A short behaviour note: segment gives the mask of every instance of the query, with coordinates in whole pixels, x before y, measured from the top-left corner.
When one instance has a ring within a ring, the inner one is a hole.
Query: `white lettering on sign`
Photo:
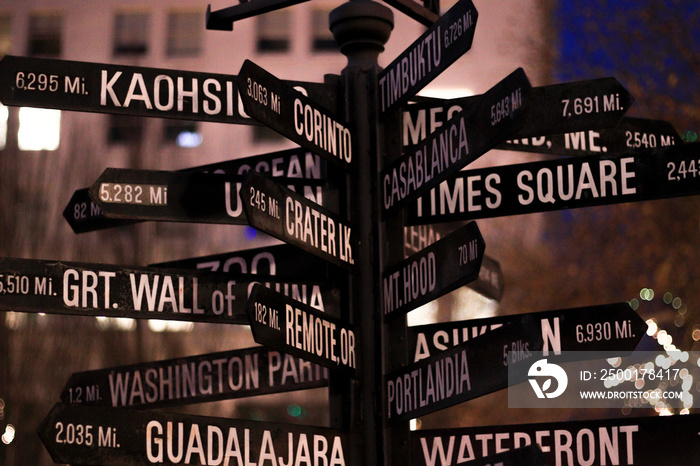
[[[468,326],[461,328],[455,328],[448,330],[440,330],[433,333],[431,338],[424,332],[418,332],[416,340],[416,346],[414,354],[414,362],[430,357],[433,352],[446,351],[449,347],[453,347],[484,334],[488,331],[502,327],[504,324],[496,324],[477,326]]]
[[[343,161],[350,164],[352,160],[352,149],[351,134],[348,128],[333,119],[329,116],[325,115],[318,109],[314,108],[308,104],[303,103],[297,98],[293,102],[294,128],[296,133],[323,150]]]
[[[118,307],[117,303],[111,303],[111,279],[116,276],[116,272],[99,271],[68,269],[64,272],[63,279],[63,301],[65,306],[70,307],[75,307],[87,309],[110,309]],[[102,292],[98,293],[98,285]]]
[[[186,80],[183,76],[171,76],[164,74],[159,74],[151,81],[146,81],[142,73],[134,72],[117,71],[112,74],[107,70],[101,70],[100,101],[100,106],[121,108],[144,107],[148,110],[155,110],[165,112],[176,112],[198,114],[202,112],[207,115],[219,115],[223,113],[227,116],[235,116],[234,109],[235,93],[232,81],[226,80],[221,81],[211,78],[201,80],[194,77]],[[125,95],[118,95],[115,87],[122,82],[128,83],[128,89]]]
[[[398,376],[389,378],[386,382],[387,394],[387,415],[390,420],[394,416],[407,415],[419,409],[471,390],[467,351],[461,350],[450,356],[437,357],[434,361],[427,365]]]
[[[589,465],[593,464],[634,465],[634,433],[639,432],[639,425],[602,426],[595,428],[563,428],[543,430],[506,432],[437,436],[433,438],[431,443],[425,438],[419,438],[425,466],[449,466],[466,462],[534,444],[538,444],[544,453],[551,453],[553,465]]]
[[[355,350],[355,336],[352,330],[344,328],[338,328],[334,323],[298,308],[285,304],[285,343],[290,346],[340,365],[355,368],[356,361]]]
[[[285,201],[285,217],[284,228],[287,235],[300,241],[309,246],[339,259],[350,264],[354,264],[351,237],[351,227],[340,223],[336,223],[334,219],[307,205],[302,204],[302,202],[291,197],[287,197]]]
[[[406,305],[435,291],[437,280],[437,275],[436,258],[434,252],[429,253],[405,265],[402,270],[398,270],[383,279],[384,289],[384,315],[388,314],[401,307]]]
[[[428,144],[419,145],[417,150],[402,158],[400,164],[384,175],[382,182],[384,193],[383,203],[385,209],[389,209],[397,203],[419,190],[422,186],[456,165],[463,164],[469,154],[465,119],[463,115],[450,122],[449,126]]]
[[[148,461],[153,463],[184,464],[198,464],[210,466],[234,464],[244,466],[262,466],[266,464],[285,466],[297,466],[303,464],[318,466],[345,466],[345,454],[340,436],[335,435],[329,438],[323,435],[287,432],[287,451],[277,452],[273,439],[281,434],[264,429],[259,442],[250,439],[253,434],[249,428],[240,430],[234,427],[224,428],[214,425],[200,425],[193,422],[188,428],[181,422],[166,421],[165,426],[159,420],[150,420],[146,427],[146,453]],[[277,454],[286,454],[286,458]],[[251,461],[256,457],[258,462]]]

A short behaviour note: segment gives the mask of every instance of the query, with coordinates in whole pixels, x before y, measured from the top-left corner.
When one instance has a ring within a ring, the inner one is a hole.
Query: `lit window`
[[[257,48],[258,52],[284,52],[289,50],[290,46],[291,20],[291,16],[288,10],[283,9],[273,11],[257,17]]]
[[[43,13],[39,14],[32,14],[29,18],[29,25],[28,54],[33,55],[50,56],[55,57],[61,55],[61,43],[62,15],[59,13]]]
[[[177,146],[185,148],[191,148],[198,147],[202,142],[202,136],[198,129],[197,123],[195,122],[179,120],[165,120],[164,129],[164,142],[169,143],[175,143]]]
[[[329,27],[329,18],[330,8],[319,5],[315,5],[312,10],[312,46],[314,51],[319,52],[339,51],[339,47],[332,34]]]
[[[108,142],[113,143],[138,143],[142,140],[144,123],[143,118],[129,115],[111,114],[109,117]]]
[[[204,14],[200,12],[179,12],[170,12],[168,19],[168,31],[167,52],[169,57],[188,56],[194,56],[199,54],[201,49],[202,33],[204,26]]]
[[[19,109],[19,119],[18,146],[20,150],[29,151],[47,150],[52,151],[58,148],[60,140],[60,122],[61,114],[60,110],[44,109],[25,107]]]
[[[11,20],[9,15],[0,15],[0,57],[10,53],[11,43]]]
[[[147,39],[149,16],[147,12],[125,12],[116,14],[115,20],[114,55],[144,55],[148,50],[148,43]]]

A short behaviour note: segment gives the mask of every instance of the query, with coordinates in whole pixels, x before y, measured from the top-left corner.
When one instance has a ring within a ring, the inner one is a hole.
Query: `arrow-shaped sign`
[[[546,466],[541,448],[536,444],[530,444],[530,445],[519,448],[506,451],[487,456],[482,458],[468,461],[469,466]],[[460,465],[465,463],[456,463]]]
[[[391,215],[414,199],[457,172],[492,148],[499,142],[505,139],[522,125],[531,86],[523,70],[520,67],[479,98],[477,102],[467,110],[457,113],[446,125],[383,169],[380,176],[383,193],[382,201],[386,215]]]
[[[496,301],[500,301],[502,297],[505,285],[500,265],[497,261],[488,255],[484,254],[480,269],[478,279],[467,283],[467,287],[480,294],[488,298]],[[405,258],[409,257],[411,254],[416,253],[440,239],[441,235],[434,225],[410,225],[404,227],[404,254]]]
[[[354,270],[354,258],[355,242],[352,232],[352,227],[329,210],[278,184],[272,180],[256,172],[250,172],[243,186],[243,205],[249,224],[253,227],[279,239],[318,256],[348,270]]]
[[[413,0],[383,0],[388,4],[424,25],[428,27],[432,26],[440,17],[440,9],[439,0],[426,0],[425,2],[419,3]]]
[[[543,344],[542,349],[543,355],[558,355],[565,352],[604,351],[623,353],[633,352],[647,330],[647,325],[635,311],[626,303],[611,304],[558,310],[543,311],[525,314],[540,323]],[[500,316],[462,321],[422,325],[408,327],[409,348],[414,348],[414,361],[418,361],[432,356],[451,347],[479,337],[491,331],[521,319],[524,315],[506,315]]]
[[[55,463],[116,465],[133,464],[262,464],[268,461],[279,461],[285,464],[299,464],[313,458],[321,464],[336,465],[345,464],[350,453],[347,436],[341,431],[328,428],[168,413],[158,411],[64,405],[57,403],[38,428],[38,434]]]
[[[240,191],[246,176],[193,172],[180,172],[107,168],[98,179],[89,189],[89,194],[99,209],[106,217],[120,219],[229,224],[246,225],[247,221],[241,200]],[[309,195],[317,188],[320,194],[318,183],[310,180],[285,179],[286,183]]]
[[[72,374],[61,393],[60,400],[66,404],[79,404],[108,407],[152,407],[182,405],[323,387],[328,385],[328,373],[326,369],[295,357],[261,347],[243,349],[94,370]]]
[[[477,279],[484,255],[485,243],[475,222],[471,222],[384,271],[382,278],[383,288],[383,315],[387,318],[403,315],[410,311],[466,284]]]
[[[590,80],[573,82],[532,88],[523,126],[510,136],[515,140],[531,137],[535,140],[544,135],[569,133],[615,127],[634,101],[630,93],[614,78],[601,78]],[[403,148],[415,145],[448,121],[455,113],[473,106],[480,96],[470,96],[447,100],[431,98],[421,98],[420,102],[406,106],[403,110]]]
[[[175,260],[150,265],[156,267],[196,269],[228,273],[249,273],[262,276],[271,276],[287,279],[300,279],[311,281],[321,281],[330,279],[330,267],[327,261],[292,246],[282,244],[277,245],[198,257],[194,258]]]
[[[246,308],[254,338],[257,343],[270,347],[332,369],[355,373],[357,360],[356,354],[360,345],[356,340],[353,327],[337,318],[312,308],[302,303],[262,286],[254,285]]]
[[[347,168],[353,163],[353,137],[348,124],[340,120],[336,116],[313,99],[306,96],[251,61],[246,59],[237,78],[239,86],[242,90],[241,99],[246,112],[254,118],[292,141],[333,162]]]
[[[206,16],[206,29],[213,30],[232,31],[234,22],[247,18],[305,2],[309,0],[253,0],[251,1],[244,1],[234,6],[215,11],[211,11],[211,5],[207,5]]]
[[[3,104],[13,106],[25,106],[80,111],[241,124],[259,124],[241,111],[237,76],[166,69],[151,68],[5,55],[0,62],[0,81],[8,84],[0,87],[0,100]],[[335,95],[326,84],[288,81],[289,86],[298,86],[306,90],[311,98],[331,104],[335,101]]]
[[[106,264],[68,262],[28,259],[0,258],[0,309],[23,312],[76,315],[178,320],[182,321],[239,324],[249,324],[244,308],[252,283],[260,281],[253,275],[237,275],[188,270],[141,267],[124,267]],[[278,282],[273,278],[266,278],[266,282]]]
[[[601,127],[561,134],[543,135],[513,139],[498,144],[497,149],[569,156],[580,156],[620,154],[633,149],[646,149],[661,148],[682,143],[682,140],[673,126],[668,121],[623,117],[617,126],[609,128]]]
[[[471,0],[460,0],[444,14],[412,44],[383,70],[378,76],[380,111],[385,114],[392,112],[400,107],[471,48],[478,14]]]
[[[492,331],[479,339],[467,341],[424,360],[413,363],[384,376],[384,385],[387,403],[386,412],[389,422],[406,421],[505,388],[514,381],[508,379],[508,364],[528,364],[531,352],[540,350],[542,343],[539,328],[533,318],[524,315],[519,321]]]
[[[446,466],[459,464],[528,445],[537,444],[541,447],[548,465],[566,464],[571,466],[642,465],[684,466],[695,463],[700,456],[700,414],[593,420],[469,427],[449,429],[419,430],[411,433],[411,457],[415,466]]]
[[[194,172],[245,175],[251,169],[265,173],[274,178],[286,178],[302,180],[316,180],[320,184],[327,176],[327,168],[324,160],[304,149],[298,148],[204,165],[181,170],[181,172]],[[88,188],[75,190],[62,214],[75,233],[80,233],[109,228],[129,225],[140,222],[140,220],[125,220],[105,217],[102,212],[89,195]],[[313,198],[317,199],[321,197],[320,187],[305,193],[309,195],[314,194]]]
[[[700,143],[688,143],[657,150],[637,151],[615,156],[593,156],[552,160],[463,171],[422,197],[407,210],[406,223],[413,224],[448,222],[586,207],[687,196],[700,194],[700,184],[696,181],[700,176]]]

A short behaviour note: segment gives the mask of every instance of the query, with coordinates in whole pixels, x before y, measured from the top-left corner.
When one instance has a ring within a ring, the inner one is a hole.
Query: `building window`
[[[330,9],[321,5],[314,5],[312,11],[312,49],[316,52],[334,52],[339,50],[339,47],[332,34],[329,27],[329,17]]]
[[[285,52],[289,50],[290,46],[291,20],[291,16],[288,10],[284,9],[269,12],[263,15],[257,16],[257,51],[262,53],[269,52]]]
[[[197,122],[173,119],[165,119],[164,124],[163,141],[168,144],[175,144],[179,147],[186,148],[192,148],[200,146],[202,142],[202,136],[198,129]]]
[[[204,27],[204,14],[200,12],[176,11],[170,11],[168,18],[168,29],[167,52],[168,56],[172,57],[189,56],[195,56],[199,54],[201,50],[202,34]]]
[[[145,55],[148,50],[148,41],[147,39],[149,16],[148,12],[124,12],[116,14],[115,20],[114,55],[123,55],[136,56]]]
[[[56,57],[61,55],[61,39],[62,23],[63,19],[60,13],[39,13],[30,15],[29,19],[28,48],[28,55]]]
[[[112,114],[109,117],[108,142],[115,144],[140,143],[142,139],[144,131],[144,122],[142,117],[128,115]]]
[[[24,107],[20,107],[19,114],[18,149],[25,151],[34,151],[45,150],[52,151],[58,148],[60,141],[60,127],[61,111],[59,110]]]
[[[0,57],[10,53],[11,45],[11,19],[9,15],[0,15]]]

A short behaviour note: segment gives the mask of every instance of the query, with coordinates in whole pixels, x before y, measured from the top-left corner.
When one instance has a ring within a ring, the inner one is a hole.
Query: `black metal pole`
[[[368,0],[354,0],[341,5],[329,14],[330,28],[343,53],[349,61],[341,76],[344,107],[342,110],[355,135],[353,154],[358,168],[357,173],[348,175],[348,206],[349,221],[353,226],[358,244],[355,261],[358,272],[350,278],[350,318],[355,327],[361,346],[358,357],[359,375],[356,382],[347,383],[344,389],[331,382],[331,412],[350,407],[349,419],[343,424],[350,430],[353,443],[351,464],[374,466],[385,464],[381,390],[382,384],[384,343],[382,338],[380,288],[382,264],[380,250],[384,238],[380,218],[378,191],[380,143],[376,93],[377,59],[389,37],[394,24],[392,11],[385,6]]]

